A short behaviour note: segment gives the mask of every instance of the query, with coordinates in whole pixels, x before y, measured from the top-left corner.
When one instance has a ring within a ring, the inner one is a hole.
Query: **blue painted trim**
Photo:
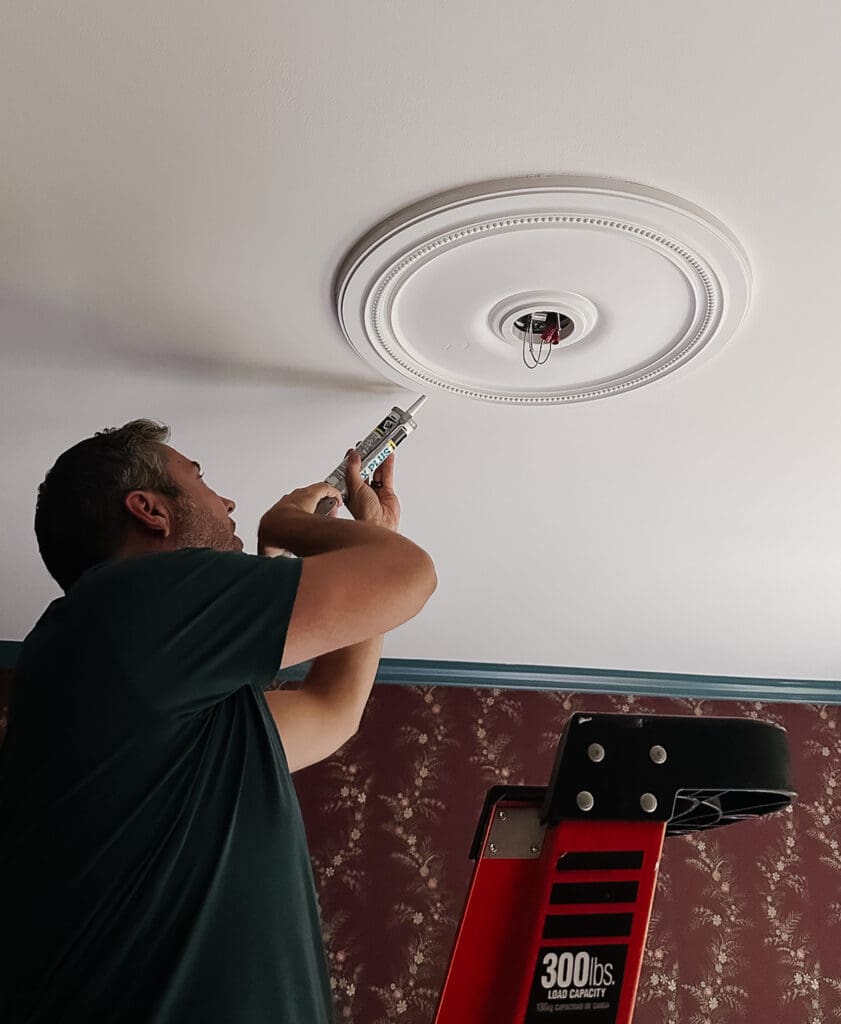
[[[695,676],[656,672],[624,672],[613,669],[563,669],[540,665],[495,665],[483,662],[437,662],[412,658],[384,657],[377,673],[377,682],[400,686],[489,686],[501,689],[560,690],[566,693],[634,693],[642,696],[689,697],[725,700],[792,700],[801,703],[841,703],[841,681],[814,679],[754,679],[748,676]],[[13,669],[20,649],[18,640],[0,640],[0,669]],[[310,666],[304,664],[282,671],[277,678],[286,681],[302,680]]]
[[[489,663],[405,659],[382,659],[377,676],[378,683],[397,685],[432,685],[556,691],[575,693],[634,694],[644,696],[679,697],[829,704],[841,704],[841,681],[753,678],[552,667],[546,666],[493,664]],[[18,641],[0,641],[0,668],[13,668],[22,644]],[[309,666],[304,664],[281,671],[278,678],[286,682],[303,679]]]
[[[379,683],[462,686],[563,691],[573,693],[604,693],[670,697],[679,697],[829,704],[841,703],[841,681],[754,678],[553,667],[547,666],[490,664],[486,663],[383,659],[377,677]]]

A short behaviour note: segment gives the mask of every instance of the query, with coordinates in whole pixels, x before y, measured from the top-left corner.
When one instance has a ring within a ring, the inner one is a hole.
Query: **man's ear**
[[[124,499],[124,504],[129,513],[134,517],[138,524],[153,532],[160,534],[162,539],[170,536],[172,529],[172,521],[171,512],[163,496],[153,491],[134,490],[128,493]]]

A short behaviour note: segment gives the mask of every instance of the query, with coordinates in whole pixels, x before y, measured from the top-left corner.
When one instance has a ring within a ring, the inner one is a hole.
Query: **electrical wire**
[[[530,369],[534,369],[546,363],[551,355],[553,344],[549,337],[553,330],[544,328],[540,336],[540,343],[535,354],[535,344],[533,320],[533,315],[529,314],[528,326],[524,334],[522,355],[524,364]],[[544,346],[546,351],[544,356]]]

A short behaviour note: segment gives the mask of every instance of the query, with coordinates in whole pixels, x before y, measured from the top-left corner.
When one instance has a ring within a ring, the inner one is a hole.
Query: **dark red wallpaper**
[[[430,1024],[472,867],[467,855],[484,794],[495,782],[546,784],[563,723],[571,710],[754,716],[784,725],[788,729],[799,801],[793,810],[691,837],[667,839],[634,1024],[826,1024],[841,1017],[841,823],[841,749],[838,707],[693,701],[437,687],[378,686],[359,733],[334,759],[295,775],[310,839],[340,1020],[364,1024]]]
[[[296,775],[318,884],[339,1020],[365,1024],[430,1024],[471,870],[468,850],[486,789],[499,782],[545,785],[564,720],[572,710],[619,711],[642,713],[756,716],[787,727],[799,800],[792,811],[692,837],[667,839],[634,1024],[827,1024],[841,1018],[841,743],[838,707],[694,701],[438,687],[377,686],[359,734],[333,758]]]

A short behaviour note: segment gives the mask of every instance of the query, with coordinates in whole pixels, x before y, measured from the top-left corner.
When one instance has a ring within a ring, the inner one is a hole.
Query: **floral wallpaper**
[[[294,776],[307,823],[339,1020],[363,1024],[431,1024],[472,867],[467,854],[486,790],[496,783],[546,784],[563,723],[573,710],[640,713],[749,716],[777,722],[788,730],[798,803],[780,814],[686,837],[667,838],[633,1024],[827,1024],[841,1019],[841,742],[838,707],[582,695],[551,692],[431,687],[377,686],[359,732],[334,758]]]
[[[486,790],[499,782],[545,785],[563,723],[574,709],[637,713],[753,716],[779,723],[788,730],[798,802],[781,814],[666,842],[633,1024],[830,1024],[841,1019],[841,711],[840,707],[581,695],[555,692],[377,685],[359,732],[335,757],[294,775],[305,818],[320,899],[338,1021],[359,1024],[431,1024],[471,871],[468,851]],[[0,672],[0,735],[3,727],[3,687],[9,679]]]

